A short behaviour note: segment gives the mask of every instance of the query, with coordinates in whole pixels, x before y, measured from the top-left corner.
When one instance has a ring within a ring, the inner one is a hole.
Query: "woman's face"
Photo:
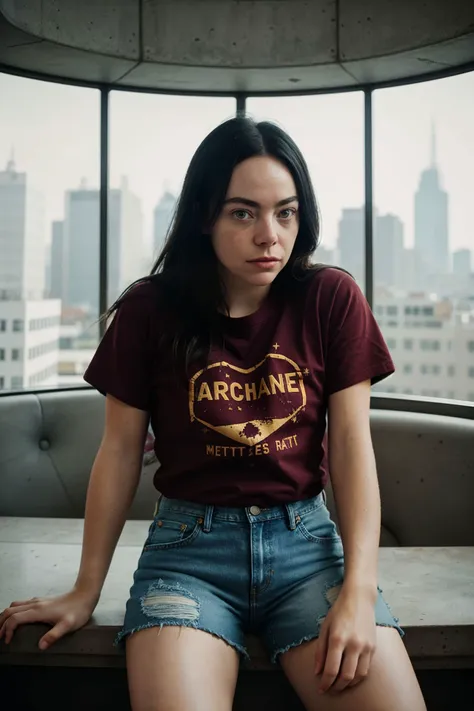
[[[273,158],[264,156],[251,158],[239,164],[234,170],[228,189],[225,203],[211,233],[213,246],[226,278],[244,288],[250,286],[269,286],[287,263],[293,250],[299,227],[299,207],[296,189],[292,176],[285,166]]]

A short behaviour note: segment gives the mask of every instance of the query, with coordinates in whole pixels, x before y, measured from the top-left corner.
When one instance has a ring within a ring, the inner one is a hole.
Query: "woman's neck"
[[[226,301],[228,308],[230,317],[235,318],[242,318],[256,312],[267,296],[272,285],[259,286],[255,286],[239,283],[231,279],[225,279],[225,285]]]

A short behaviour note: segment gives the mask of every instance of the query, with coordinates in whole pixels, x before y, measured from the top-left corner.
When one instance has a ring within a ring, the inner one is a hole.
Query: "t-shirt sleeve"
[[[376,320],[364,295],[353,278],[344,272],[340,272],[340,277],[333,293],[328,326],[328,336],[326,363],[326,386],[329,395],[369,379],[372,385],[391,375],[395,370],[394,363]]]
[[[119,306],[98,347],[84,375],[84,380],[104,395],[109,394],[129,405],[149,412],[151,396],[151,355],[150,342],[151,320],[151,302],[148,285],[136,287],[127,295]]]

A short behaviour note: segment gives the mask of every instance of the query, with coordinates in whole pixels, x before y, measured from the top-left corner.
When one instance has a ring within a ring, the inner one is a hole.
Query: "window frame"
[[[0,72],[43,81],[85,87],[100,91],[100,117],[99,121],[100,141],[100,218],[99,241],[99,303],[100,313],[107,311],[108,270],[108,243],[109,141],[109,99],[111,91],[125,91],[141,93],[168,94],[199,96],[232,96],[236,102],[235,116],[245,116],[247,98],[251,96],[279,95],[288,96],[340,93],[362,91],[364,95],[364,233],[365,267],[364,292],[370,307],[374,310],[374,291],[373,226],[374,215],[373,192],[373,92],[379,89],[400,86],[445,78],[474,71],[474,61],[458,67],[445,69],[426,75],[415,76],[408,79],[388,81],[379,84],[342,87],[332,90],[325,89],[309,91],[281,92],[266,93],[262,92],[187,92],[155,90],[124,86],[115,86],[42,75],[37,72],[18,70],[0,65]],[[437,399],[406,395],[372,393],[372,408],[436,414],[474,419],[474,404],[467,401],[455,401],[441,398]],[[23,388],[26,393],[50,392],[51,389]],[[102,320],[99,327],[99,338],[103,336],[107,324]],[[85,389],[77,386],[61,388],[61,391]],[[10,396],[10,391],[2,391],[1,397]]]

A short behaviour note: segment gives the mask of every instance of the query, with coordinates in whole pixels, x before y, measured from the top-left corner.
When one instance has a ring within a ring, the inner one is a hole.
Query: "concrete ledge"
[[[406,633],[405,643],[416,668],[474,668],[474,547],[381,548],[379,559],[379,581],[387,601],[393,609]],[[9,646],[0,641],[0,664],[21,664],[90,667],[120,667],[124,665],[124,651],[113,646],[114,639],[122,624],[124,609],[133,574],[149,524],[144,521],[129,521],[125,528],[118,546],[95,614],[87,626],[59,642],[48,652],[39,652],[37,643],[47,626],[31,625],[20,629]],[[0,518],[0,610],[9,605],[12,600],[38,596],[52,596],[68,590],[74,582],[80,559],[83,520]],[[274,670],[279,668],[269,664],[265,651],[256,638],[248,637],[248,644],[252,660],[245,668],[259,670]]]

